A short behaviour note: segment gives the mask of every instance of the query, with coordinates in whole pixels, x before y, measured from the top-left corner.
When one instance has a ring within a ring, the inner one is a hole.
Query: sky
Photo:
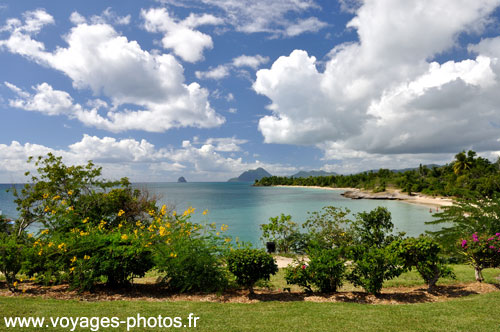
[[[52,153],[61,156],[67,164],[82,164],[90,160],[103,167],[104,176],[115,179],[125,176],[136,182],[175,181],[182,175],[189,181],[224,181],[246,170],[262,167],[274,175],[291,175],[300,170],[322,170],[346,174],[372,169],[416,167],[420,164],[444,164],[450,162],[457,152],[471,149],[494,162],[500,153],[500,0],[184,0],[104,1],[90,0],[0,1],[0,183],[22,182],[24,172],[34,166],[26,164],[27,157]]]

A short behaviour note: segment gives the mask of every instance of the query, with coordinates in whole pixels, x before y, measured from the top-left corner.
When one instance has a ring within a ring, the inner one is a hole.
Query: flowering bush
[[[221,225],[219,231],[214,223],[204,226],[190,222],[190,217],[194,212],[194,208],[189,208],[182,215],[172,214],[165,214],[163,208],[154,218],[152,228],[157,230],[153,238],[154,258],[158,271],[164,273],[162,281],[170,290],[178,292],[197,291],[218,291],[224,289],[228,282],[226,272],[223,266],[223,258],[231,247],[231,239],[220,235],[227,230],[227,225]]]
[[[476,231],[469,239],[462,239],[460,242],[460,247],[462,251],[469,263],[469,264],[473,266],[475,270],[475,277],[477,281],[482,282],[484,279],[482,275],[482,271],[484,268],[495,267],[500,267],[500,233],[496,233],[494,236],[482,235],[478,235]]]
[[[453,271],[448,267],[444,265],[442,260],[439,255],[441,251],[441,247],[434,241],[430,238],[425,236],[421,236],[417,238],[409,238],[397,240],[390,244],[389,249],[395,252],[401,259],[401,264],[408,270],[415,268],[426,283],[430,290],[441,277],[454,277]]]
[[[273,257],[262,250],[254,249],[238,249],[230,252],[227,259],[228,270],[235,275],[237,283],[241,286],[248,287],[250,293],[253,293],[253,287],[256,282],[261,279],[269,280],[271,275],[278,273],[278,267],[275,262]]]
[[[299,260],[294,260],[294,262],[285,268],[285,273],[284,277],[288,285],[297,285],[305,289],[306,292],[311,293],[312,291],[311,269],[310,269],[305,261]]]

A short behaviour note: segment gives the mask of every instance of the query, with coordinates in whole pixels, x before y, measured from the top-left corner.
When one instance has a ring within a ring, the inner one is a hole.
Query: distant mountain
[[[185,183],[188,181],[182,176],[178,178],[177,182],[180,183]]]
[[[228,182],[252,182],[252,184],[255,180],[259,180],[265,177],[271,177],[272,175],[262,168],[258,168],[254,170],[249,170],[244,172],[238,177],[229,179]]]
[[[324,176],[337,175],[337,173],[333,172],[328,172],[320,170],[319,171],[313,170],[311,171],[300,171],[297,173],[291,176],[291,177],[296,178],[307,178],[311,176],[314,177],[320,176]]]

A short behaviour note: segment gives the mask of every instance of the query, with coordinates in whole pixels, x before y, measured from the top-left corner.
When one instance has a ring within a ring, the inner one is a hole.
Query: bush
[[[417,238],[407,238],[403,240],[398,240],[391,243],[389,250],[393,251],[402,259],[402,263],[407,270],[415,268],[431,290],[431,289],[441,277],[450,277],[454,278],[454,274],[450,268],[444,265],[444,260],[439,257],[442,248],[434,241],[428,237],[424,236]]]
[[[227,261],[228,268],[231,273],[235,275],[237,283],[241,286],[247,287],[252,295],[253,293],[253,286],[259,279],[269,280],[271,275],[278,273],[278,267],[275,262],[273,257],[262,250],[254,249],[236,249],[238,250],[231,251],[228,256]]]
[[[202,292],[221,291],[227,287],[228,281],[226,273],[222,266],[222,263],[215,248],[202,239],[196,238],[181,238],[170,246],[158,246],[155,254],[156,266],[159,272],[165,273],[162,280],[170,290],[177,292]]]
[[[15,291],[16,287],[16,276],[21,269],[24,255],[24,244],[20,242],[18,238],[14,236],[4,233],[0,233],[0,272],[3,273],[6,279],[7,285],[10,291]]]
[[[309,274],[311,278],[311,283],[315,285],[320,291],[325,293],[336,292],[342,285],[345,272],[345,267],[343,259],[341,259],[341,249],[323,249],[321,250],[315,250],[310,253],[310,261],[308,269],[310,270]]]
[[[285,268],[285,273],[284,277],[288,285],[297,285],[303,288],[306,292],[311,293],[312,291],[312,285],[311,270],[308,266],[306,262],[301,260],[294,260],[292,264],[291,264]]]
[[[384,280],[389,280],[398,276],[405,270],[400,264],[400,261],[397,256],[392,251],[385,247],[381,248],[361,246],[358,246],[351,249],[351,254],[354,260],[351,271],[347,274],[347,279],[352,282],[355,286],[359,286],[364,288],[366,292],[378,295],[382,288]]]
[[[500,267],[500,233],[497,233],[493,236],[488,236],[484,235],[478,236],[477,232],[472,235],[470,239],[463,239],[460,246],[462,251],[470,265],[474,267],[476,280],[479,282],[483,282],[482,270],[485,268],[494,267]]]

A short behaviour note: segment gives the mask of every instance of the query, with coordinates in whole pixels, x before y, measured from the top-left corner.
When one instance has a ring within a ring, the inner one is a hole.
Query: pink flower
[[[462,247],[462,248],[466,248],[465,247],[467,243],[467,240],[463,239],[465,240],[462,240],[462,245],[461,243]]]
[[[477,233],[474,233],[472,236],[474,242],[478,242],[479,241],[477,235]]]
[[[306,265],[302,265],[302,269],[305,270],[306,269]]]
[[[493,246],[489,246],[490,249],[497,249]]]
[[[493,237],[489,238],[488,237],[488,241],[491,241],[496,239]]]
[[[499,236],[500,238],[500,233],[496,233],[495,236]]]

